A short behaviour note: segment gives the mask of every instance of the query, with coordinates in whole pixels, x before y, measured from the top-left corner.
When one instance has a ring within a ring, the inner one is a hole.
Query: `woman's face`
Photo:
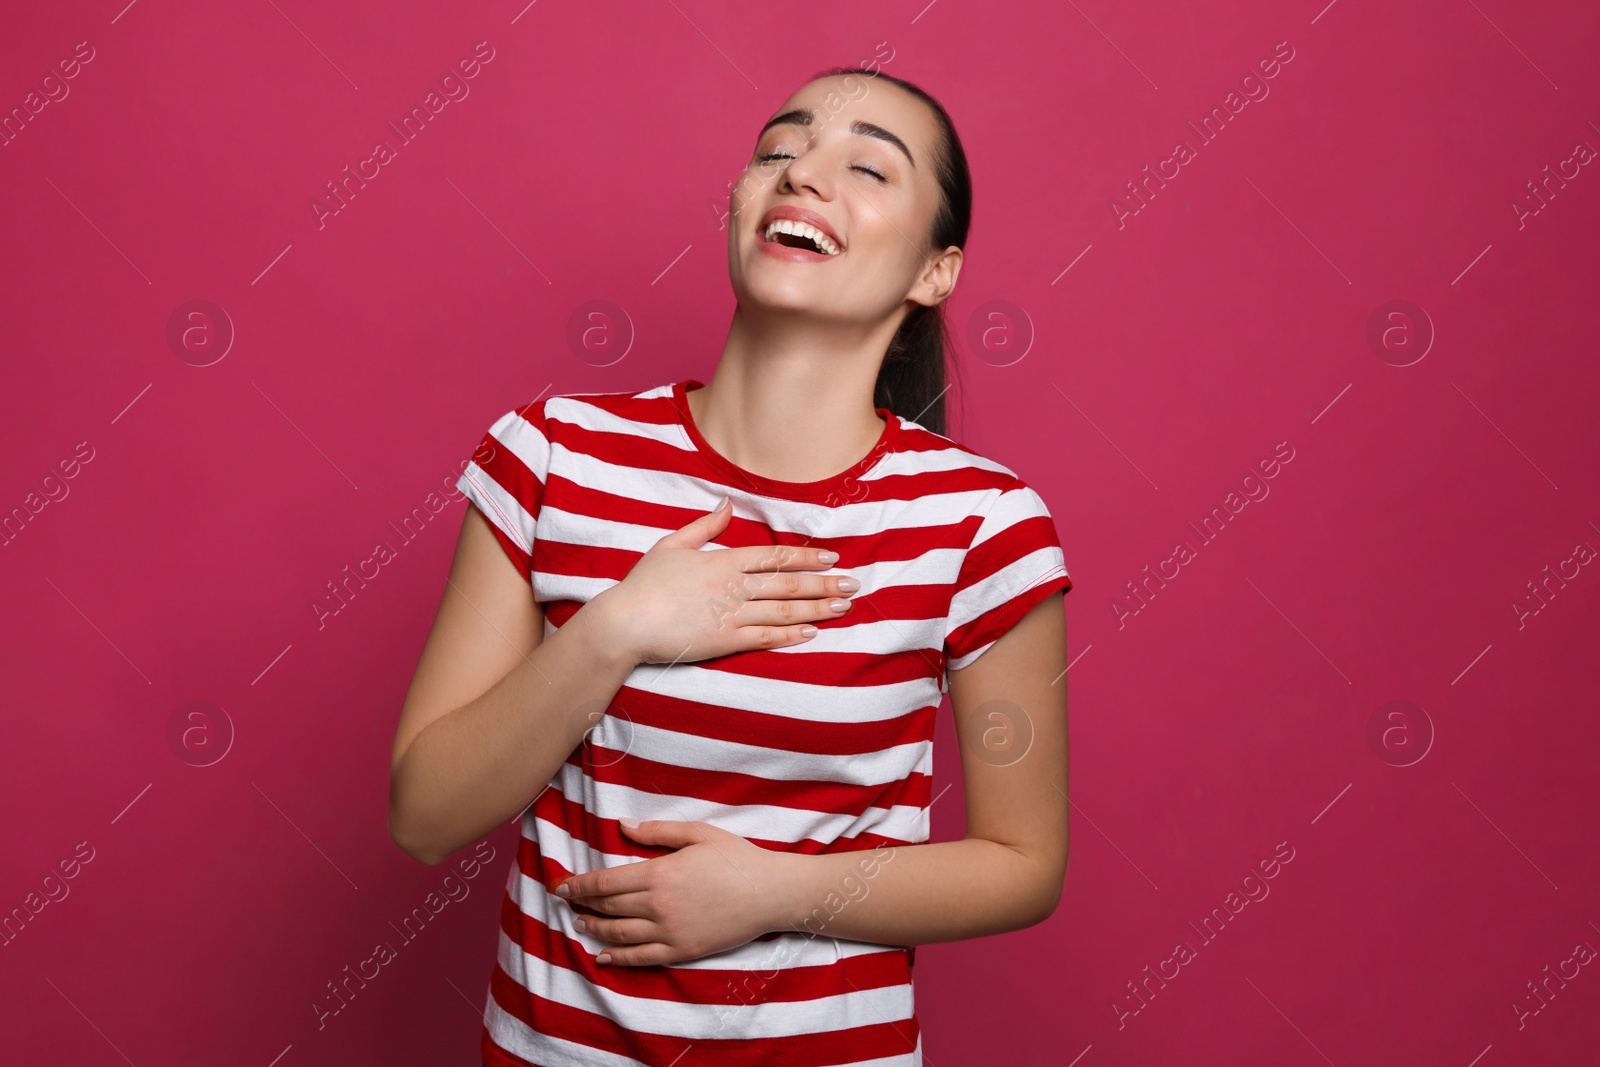
[[[860,75],[843,75],[814,80],[791,96],[759,135],[750,161],[731,194],[729,232],[729,275],[740,305],[802,311],[814,316],[869,326],[882,321],[910,301],[934,305],[949,295],[960,266],[960,251],[941,256],[928,246],[933,217],[942,200],[933,162],[940,141],[936,116],[921,100],[892,83]],[[807,226],[822,232],[821,248]],[[780,233],[775,224],[801,233]]]

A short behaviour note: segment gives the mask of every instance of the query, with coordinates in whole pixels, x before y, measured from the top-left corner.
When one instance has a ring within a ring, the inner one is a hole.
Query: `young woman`
[[[765,126],[730,203],[728,257],[737,305],[715,375],[629,392],[555,395],[508,412],[491,426],[458,485],[470,500],[443,600],[400,717],[393,753],[390,832],[406,853],[431,866],[520,814],[520,843],[507,880],[480,1048],[489,1067],[585,1064],[920,1064],[921,1044],[911,985],[915,946],[1020,929],[1049,917],[1061,896],[1068,847],[1064,592],[1071,587],[1053,522],[1040,497],[1010,470],[944,437],[944,311],[961,267],[972,196],[963,150],[943,108],[910,83],[857,69],[832,71],[800,88]],[[944,692],[952,698],[966,794],[966,838],[929,844],[934,720]]]

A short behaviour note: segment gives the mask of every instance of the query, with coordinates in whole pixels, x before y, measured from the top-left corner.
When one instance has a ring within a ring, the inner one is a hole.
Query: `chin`
[[[804,279],[778,278],[778,272],[768,269],[764,265],[753,270],[730,274],[730,284],[740,305],[750,309],[760,309],[781,312],[820,314],[823,308],[828,307],[828,300],[815,287],[805,284]]]
[[[822,300],[811,294],[798,293],[790,289],[770,294],[759,291],[746,291],[739,299],[740,306],[749,311],[757,311],[771,315],[803,317],[818,320],[842,320],[837,302]]]

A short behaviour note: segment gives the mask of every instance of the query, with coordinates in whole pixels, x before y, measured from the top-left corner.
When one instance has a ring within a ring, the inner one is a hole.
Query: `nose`
[[[777,187],[777,192],[799,194],[804,190],[821,200],[830,200],[833,193],[832,169],[826,152],[814,146],[808,148],[786,164]]]

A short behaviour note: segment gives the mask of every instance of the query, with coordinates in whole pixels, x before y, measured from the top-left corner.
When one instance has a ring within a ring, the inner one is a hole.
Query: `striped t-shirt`
[[[520,818],[520,841],[506,887],[480,1046],[487,1067],[852,1064],[895,1067],[922,1063],[912,981],[915,949],[829,937],[826,922],[840,907],[822,901],[805,929],[775,932],[707,957],[657,967],[594,963],[607,943],[572,926],[581,909],[551,892],[567,876],[664,854],[628,839],[616,822],[620,817],[708,822],[769,849],[811,854],[885,849],[929,840],[933,738],[948,670],[968,666],[1044,597],[1071,588],[1054,524],[1041,498],[1009,469],[882,407],[876,413],[888,423],[876,447],[852,468],[822,481],[790,483],[747,472],[713,450],[693,422],[685,394],[703,384],[692,379],[633,393],[559,394],[508,412],[492,424],[457,485],[483,515],[545,612],[547,635],[626,574],[655,542],[733,497],[729,527],[701,550],[772,544],[810,545],[839,552],[836,567],[806,573],[849,574],[862,583],[844,617],[822,620],[809,642],[694,661],[637,665],[598,721]]]

